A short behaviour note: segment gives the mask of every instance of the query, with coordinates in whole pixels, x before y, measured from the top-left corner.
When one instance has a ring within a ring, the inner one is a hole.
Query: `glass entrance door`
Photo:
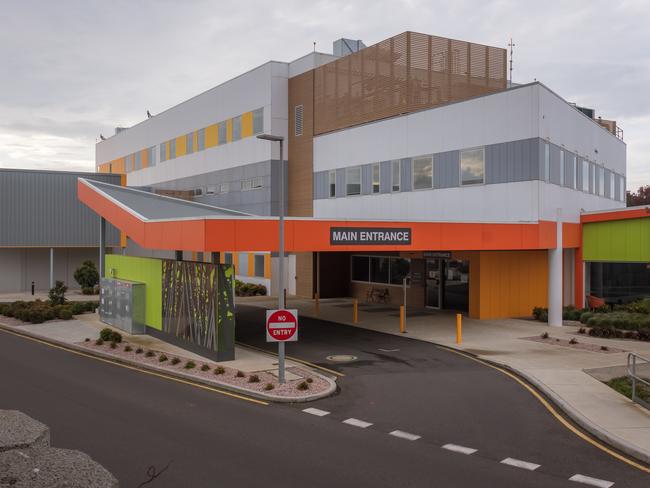
[[[442,308],[443,273],[442,271],[444,260],[437,258],[431,258],[426,260],[425,270],[426,274],[426,306],[434,308]]]

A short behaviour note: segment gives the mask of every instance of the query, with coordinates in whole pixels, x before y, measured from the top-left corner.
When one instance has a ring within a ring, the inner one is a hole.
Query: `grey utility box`
[[[100,290],[100,304],[99,308],[100,320],[107,324],[121,329],[130,334],[144,334],[146,330],[145,321],[145,302],[146,298],[145,293],[146,285],[142,283],[112,278],[102,278]]]

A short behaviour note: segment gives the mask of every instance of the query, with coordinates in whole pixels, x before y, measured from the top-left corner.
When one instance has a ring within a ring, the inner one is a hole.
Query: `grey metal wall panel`
[[[590,193],[594,194],[596,190],[595,185],[594,187],[595,177],[595,166],[594,164],[590,162],[589,165],[589,193]]]
[[[583,159],[579,157],[576,157],[576,162],[577,166],[576,171],[576,189],[582,191],[583,186],[583,175],[582,171],[583,167]]]
[[[604,171],[604,182],[605,180],[604,189],[604,196],[607,198],[612,198],[611,193],[611,183],[610,181],[612,173],[610,170],[606,169]]]
[[[600,168],[598,165],[594,165],[595,181],[594,194],[598,195],[599,194],[600,182]]]
[[[380,193],[391,193],[391,161],[382,161],[380,167]]]
[[[565,150],[565,156],[564,179],[564,186],[570,188],[574,188],[575,183],[574,180],[574,159],[575,155],[571,152]]]
[[[539,179],[540,175],[539,166],[539,144],[538,139],[528,139],[524,140],[489,145],[485,147],[485,163],[486,179],[486,184],[502,183],[534,180]]]
[[[547,142],[540,139],[538,145],[538,152],[539,170],[538,172],[540,181],[545,181],[545,149]]]
[[[371,194],[372,190],[372,164],[366,164],[362,166],[361,175],[361,194],[364,195]]]
[[[336,197],[346,197],[346,187],[345,168],[337,168],[336,171]]]
[[[77,199],[77,178],[82,177],[88,179],[120,185],[120,175],[92,173],[18,170],[0,169],[0,247],[74,247],[99,246],[99,216]],[[119,232],[111,225],[107,225],[107,245],[119,245]]]
[[[324,199],[329,197],[328,191],[328,171],[321,171],[319,172],[315,172],[313,176],[313,197],[316,201],[316,199]]]
[[[621,200],[621,175],[617,174],[615,174],[615,193],[614,198],[619,201]]]
[[[455,150],[436,154],[434,154],[433,163],[434,188],[447,188],[459,186],[459,151]]]
[[[401,179],[400,187],[400,191],[412,191],[412,158],[402,158],[401,161],[400,175]]]
[[[560,185],[560,148],[554,144],[550,144],[550,182],[556,184]]]

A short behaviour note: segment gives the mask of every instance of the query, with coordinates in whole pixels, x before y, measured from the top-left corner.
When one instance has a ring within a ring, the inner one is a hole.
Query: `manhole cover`
[[[327,360],[340,363],[356,361],[357,357],[352,355],[332,355],[326,357]]]

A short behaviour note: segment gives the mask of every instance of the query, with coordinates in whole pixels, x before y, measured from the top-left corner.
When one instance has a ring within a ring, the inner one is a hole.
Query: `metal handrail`
[[[650,382],[644,379],[637,375],[636,370],[637,358],[650,364],[650,359],[644,357],[636,353],[630,352],[627,358],[627,369],[628,375],[631,379],[632,384],[632,388],[631,397],[632,401],[640,404],[647,408],[650,408],[650,403],[636,397],[636,383],[639,382],[646,385],[646,386],[650,387]]]

